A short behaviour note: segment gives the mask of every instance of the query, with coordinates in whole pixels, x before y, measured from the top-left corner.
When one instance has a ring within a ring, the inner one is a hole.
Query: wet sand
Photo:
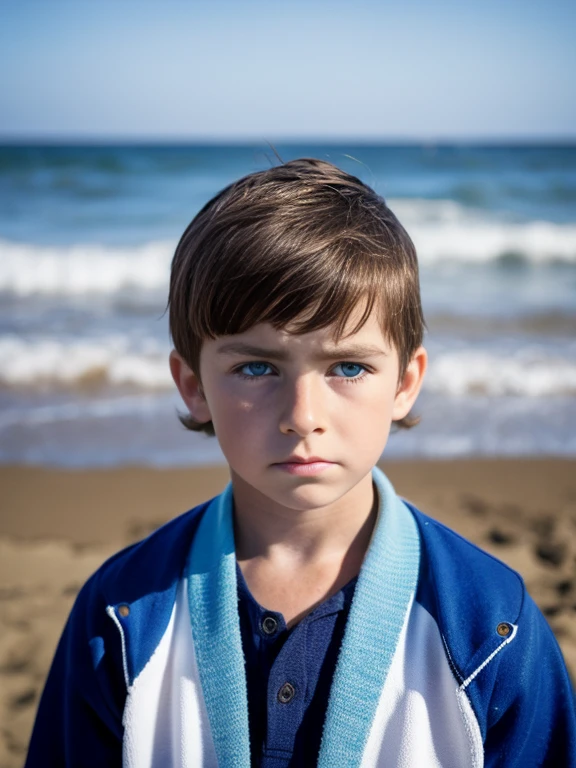
[[[148,534],[162,523],[219,492],[227,480],[226,468],[162,470],[143,468],[123,468],[111,470],[67,471],[17,466],[0,468],[0,768],[15,768],[22,765],[39,695],[59,636],[78,589],[103,560],[123,546]],[[572,675],[576,678],[576,461],[557,459],[384,462],[383,466],[398,492],[427,512],[517,569],[556,633]]]

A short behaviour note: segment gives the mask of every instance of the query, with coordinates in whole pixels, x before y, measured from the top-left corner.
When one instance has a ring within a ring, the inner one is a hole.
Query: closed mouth
[[[322,458],[313,456],[305,458],[297,456],[291,456],[282,461],[276,462],[278,464],[302,464],[325,463],[334,463]]]

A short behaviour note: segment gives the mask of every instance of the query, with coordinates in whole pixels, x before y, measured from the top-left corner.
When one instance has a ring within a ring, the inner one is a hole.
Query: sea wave
[[[576,225],[556,224],[545,222],[533,222],[525,224],[471,222],[467,224],[419,225],[409,229],[422,264],[428,265],[445,261],[483,263],[493,261],[510,262],[530,262],[536,264],[547,264],[561,262],[576,263]]]
[[[432,357],[424,385],[426,390],[434,393],[458,396],[510,396],[543,397],[554,395],[576,395],[576,360],[546,354],[543,350],[526,348],[517,354],[507,356],[486,351],[465,350],[444,352]]]
[[[93,244],[56,247],[0,240],[0,291],[21,296],[40,294],[68,295],[165,292],[168,284],[170,265],[176,241],[156,241],[133,247],[117,247]],[[452,201],[397,201],[393,207],[414,240],[422,266],[442,262],[470,263],[511,262],[523,261],[535,264],[562,262],[576,264],[576,225],[534,221],[524,223],[499,221],[471,216],[463,207]]]
[[[168,348],[163,349],[152,341],[142,345],[136,350],[127,338],[120,336],[113,336],[96,340],[58,340],[50,338],[27,340],[14,336],[5,336],[0,339],[0,386],[7,388],[29,388],[46,390],[63,389],[85,390],[91,392],[109,388],[156,390],[170,389],[173,385],[168,365]]]
[[[107,294],[126,292],[133,290],[148,292],[166,288],[175,243],[161,242],[151,242],[139,247],[117,248],[94,244],[69,246],[60,248],[0,241],[0,290],[22,296],[37,294],[52,294],[77,295],[94,293]]]
[[[399,199],[390,201],[390,205],[410,234],[416,246],[420,260],[424,264],[433,264],[441,261],[472,262],[480,263],[501,260],[539,263],[562,262],[576,263],[576,224],[558,223],[534,220],[522,222],[489,217],[451,200]]]

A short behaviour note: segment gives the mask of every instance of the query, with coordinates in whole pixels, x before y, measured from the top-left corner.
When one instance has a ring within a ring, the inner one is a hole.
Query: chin
[[[341,496],[345,494],[347,489],[343,489],[332,486],[332,487],[318,483],[308,482],[300,485],[290,490],[279,492],[277,488],[271,491],[271,496],[276,501],[286,507],[291,508],[297,511],[305,511],[325,507],[337,501]]]

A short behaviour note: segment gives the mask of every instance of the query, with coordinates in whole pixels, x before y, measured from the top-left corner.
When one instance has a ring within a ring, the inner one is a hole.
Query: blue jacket
[[[573,690],[556,640],[517,573],[396,496],[385,475],[375,467],[373,477],[380,501],[378,520],[360,572],[329,699],[318,765],[327,768],[361,766],[507,766],[576,766],[576,716]],[[120,552],[105,563],[82,588],[61,638],[39,707],[26,766],[211,766],[250,767],[246,689],[238,616],[231,487],[220,495],[165,525],[143,541]]]

